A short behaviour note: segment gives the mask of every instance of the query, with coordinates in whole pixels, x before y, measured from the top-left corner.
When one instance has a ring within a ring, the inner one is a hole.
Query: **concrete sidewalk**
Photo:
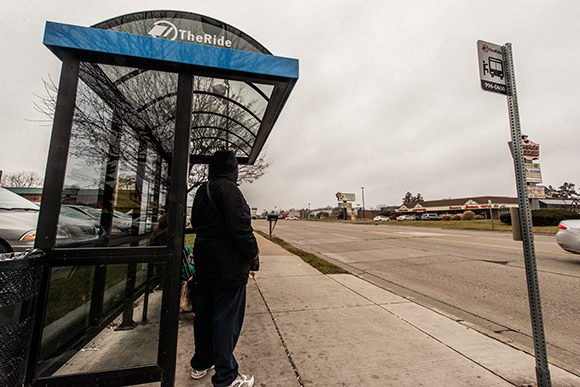
[[[405,386],[526,386],[535,384],[535,358],[524,351],[495,339],[457,321],[451,316],[443,315],[383,289],[353,275],[323,275],[297,257],[264,238],[257,236],[261,252],[261,269],[249,282],[246,318],[236,354],[242,373],[255,375],[255,386]],[[193,353],[192,318],[187,314],[181,313],[175,386],[211,386],[210,374],[198,382],[190,378],[189,360]],[[550,369],[553,387],[580,386],[580,377],[551,364]]]

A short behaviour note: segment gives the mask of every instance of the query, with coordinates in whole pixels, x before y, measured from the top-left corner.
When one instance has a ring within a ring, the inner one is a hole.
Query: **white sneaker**
[[[203,378],[208,372],[210,370],[214,369],[214,365],[209,368],[204,370],[198,370],[192,369],[191,376],[191,378],[195,379],[195,380]]]
[[[240,374],[238,376],[228,387],[252,387],[254,384],[254,377]]]

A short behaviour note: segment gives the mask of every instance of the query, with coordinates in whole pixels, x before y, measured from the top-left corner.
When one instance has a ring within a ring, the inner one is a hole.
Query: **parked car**
[[[82,205],[61,205],[61,215],[65,215],[74,218],[82,219],[93,223],[97,228],[101,228],[101,209],[91,207]],[[118,234],[130,234],[132,222],[131,217],[114,210],[111,230],[111,234],[115,235]]]
[[[36,229],[38,221],[39,206],[20,196],[4,188],[0,188],[0,253],[7,252],[20,252],[34,247],[34,243],[36,236]],[[60,214],[55,244],[59,247],[73,247],[79,245],[92,245],[99,242],[102,232],[90,222],[80,219],[76,219]]]
[[[572,253],[580,254],[580,219],[573,219],[569,220],[564,220],[559,223],[559,229],[556,235],[557,243],[565,250]]]
[[[289,216],[284,219],[288,220],[297,220],[299,219],[295,216]]]
[[[411,215],[401,215],[397,217],[397,221],[412,221],[416,219],[415,216]]]
[[[140,235],[151,232],[154,228],[156,224],[153,220],[153,215],[144,215],[136,219],[132,220],[132,235]]]
[[[421,215],[421,220],[441,220],[441,218],[436,214],[428,213],[426,213]]]
[[[392,220],[388,217],[383,215],[379,215],[375,217],[372,219],[375,221],[381,222],[382,221],[390,221]]]

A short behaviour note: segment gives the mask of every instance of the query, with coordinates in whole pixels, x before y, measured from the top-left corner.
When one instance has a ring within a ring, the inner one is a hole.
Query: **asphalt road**
[[[383,287],[414,299],[425,305],[439,309],[520,343],[533,350],[533,345],[525,266],[521,242],[513,241],[511,233],[402,226],[394,224],[365,224],[286,220],[279,220],[275,227],[274,235],[304,250],[315,254],[364,277]],[[553,235],[534,235],[540,292],[548,355],[580,371],[580,256],[564,252],[557,244]],[[254,228],[268,233],[268,221],[258,220],[253,223]]]

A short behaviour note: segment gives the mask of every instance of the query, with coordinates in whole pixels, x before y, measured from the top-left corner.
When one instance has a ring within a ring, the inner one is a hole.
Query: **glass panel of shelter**
[[[39,361],[36,376],[62,375],[110,370],[157,363],[160,311],[162,292],[158,291],[137,298],[132,311],[137,320],[148,324],[132,324],[135,329],[126,329],[125,314],[118,313],[126,304],[126,280],[131,264],[117,264],[96,266],[64,266],[52,268],[52,272]],[[99,271],[105,273],[102,295],[100,293],[101,318],[95,321],[93,298],[97,298]],[[147,264],[137,264],[135,289],[142,288],[148,278]]]
[[[61,216],[56,245],[60,248],[91,247],[124,247],[145,246],[154,244],[150,236],[159,217],[167,212],[167,199],[174,132],[176,102],[177,74],[107,65],[83,64],[81,72],[61,206]],[[243,82],[195,76],[194,84],[191,155],[211,156],[216,149],[229,148],[242,158],[249,156],[274,87],[270,85],[254,85]]]
[[[149,119],[152,115],[139,114],[138,101],[126,99],[125,95],[140,95],[146,99],[142,85],[129,90],[130,83],[125,85],[125,93],[110,97],[110,90],[103,92],[101,80],[91,76],[85,71],[79,83],[62,200],[60,224],[71,226],[59,228],[56,245],[60,248],[89,247],[122,247],[150,245],[149,237],[159,217],[167,211],[167,195],[169,184],[170,165],[174,136],[174,114],[156,121]],[[166,81],[162,84],[176,86],[176,74],[148,71]],[[175,93],[166,102],[168,106],[175,106]]]
[[[102,74],[89,64],[83,64],[83,71],[77,90],[75,111],[69,145],[69,150],[55,247],[59,249],[77,249],[83,255],[86,247],[136,247],[152,245],[157,239],[150,237],[159,217],[167,212],[170,168],[174,140],[175,114],[154,127],[140,118],[132,104],[119,95],[112,95],[103,85]],[[40,377],[109,370],[157,363],[162,292],[160,288],[164,266],[163,262],[148,262],[105,264],[95,264],[88,256],[87,264],[79,266],[56,265],[52,268],[47,298],[47,305],[36,375]],[[177,74],[162,73],[169,83],[177,78]]]

